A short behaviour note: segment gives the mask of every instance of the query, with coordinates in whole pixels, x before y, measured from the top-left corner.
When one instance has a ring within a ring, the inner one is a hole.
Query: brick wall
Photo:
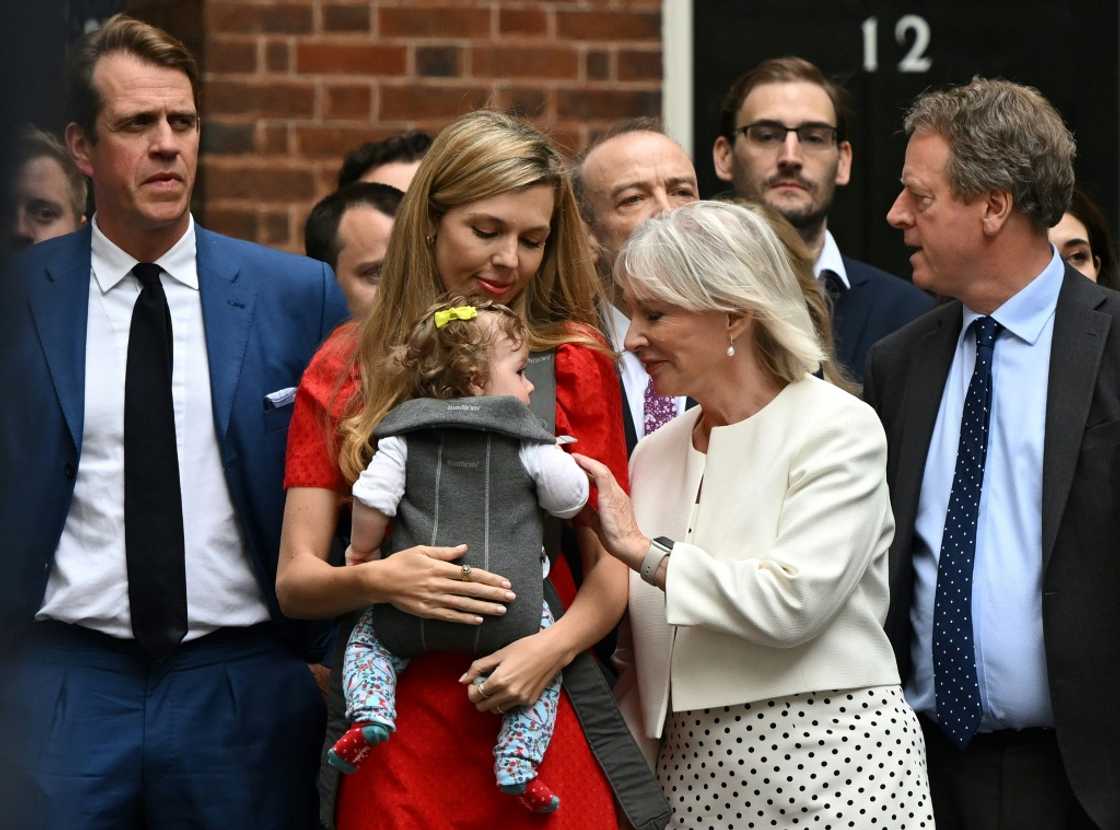
[[[579,150],[594,132],[622,117],[661,114],[661,0],[520,2],[487,0],[207,0],[203,4],[204,69],[201,201],[203,223],[225,233],[292,250],[302,250],[302,225],[313,202],[333,189],[342,155],[357,144],[413,127],[435,132],[460,113],[485,105],[515,111],[547,130],[566,151]]]

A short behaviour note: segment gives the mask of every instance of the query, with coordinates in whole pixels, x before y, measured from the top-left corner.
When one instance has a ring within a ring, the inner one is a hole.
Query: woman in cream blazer
[[[700,404],[639,443],[631,462],[631,497],[627,497],[604,466],[577,455],[599,489],[598,532],[606,550],[631,567],[628,632],[624,632],[619,687],[630,726],[655,752],[658,780],[674,808],[673,827],[933,827],[920,726],[902,696],[892,650],[881,625],[888,608],[887,554],[894,528],[885,475],[886,440],[875,412],[849,393],[813,376],[823,356],[787,250],[759,210],[720,202],[698,202],[647,222],[626,244],[615,273],[629,306],[631,323],[625,344],[647,367],[659,395],[690,395]]]

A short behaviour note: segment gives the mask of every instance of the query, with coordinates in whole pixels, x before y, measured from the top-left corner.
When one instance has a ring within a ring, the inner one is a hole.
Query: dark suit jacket
[[[1042,613],[1049,682],[1058,741],[1067,773],[1083,809],[1102,827],[1120,827],[1120,635],[1120,294],[1100,287],[1067,266],[1057,305],[1050,362],[1043,460],[1042,505]],[[863,394],[880,415],[888,438],[888,479],[897,528],[890,555],[891,601],[886,626],[905,682],[911,671],[909,614],[912,600],[914,526],[927,452],[944,386],[962,324],[962,305],[955,301],[943,305],[876,345],[871,351]]]
[[[907,281],[858,260],[842,257],[850,285],[849,289],[839,296],[833,308],[833,331],[837,358],[857,382],[862,382],[868,352],[875,343],[933,308],[934,300]]]
[[[283,461],[291,406],[266,408],[265,395],[296,385],[319,343],[346,315],[346,306],[328,267],[317,262],[218,235],[196,225],[198,274],[212,389],[213,411],[227,482],[262,596],[286,637],[308,657],[320,632],[282,618],[274,587],[283,505]],[[89,225],[76,233],[37,245],[11,263],[4,284],[5,300],[0,311],[0,385],[9,399],[0,409],[0,536],[3,540],[4,579],[0,579],[0,636],[17,635],[41,606],[51,563],[69,510],[81,454],[84,408],[86,331],[91,261]]]

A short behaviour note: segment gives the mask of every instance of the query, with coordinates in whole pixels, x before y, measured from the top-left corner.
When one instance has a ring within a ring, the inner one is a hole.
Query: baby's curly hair
[[[412,327],[405,344],[393,350],[387,358],[387,371],[396,375],[406,398],[427,398],[444,399],[473,396],[472,385],[484,386],[489,376],[491,347],[502,337],[507,337],[517,349],[528,340],[528,330],[524,321],[509,307],[491,301],[455,295],[433,304]],[[470,306],[477,310],[477,316],[469,320],[453,319],[440,328],[435,325],[435,313],[460,306]]]

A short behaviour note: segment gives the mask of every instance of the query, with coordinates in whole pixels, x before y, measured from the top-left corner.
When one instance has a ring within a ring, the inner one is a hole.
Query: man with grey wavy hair
[[[1035,89],[1007,81],[976,78],[966,85],[920,95],[904,120],[909,139],[901,178],[902,190],[886,217],[912,249],[913,282],[951,300],[873,347],[863,392],[884,423],[890,447],[888,476],[897,525],[891,552],[891,604],[886,623],[909,701],[922,719],[937,826],[957,828],[1034,827],[1059,828],[1120,827],[1120,716],[1114,700],[1120,681],[1120,557],[1116,557],[1120,469],[1120,297],[1068,268],[1047,239],[1047,228],[1058,221],[1071,199],[1075,142],[1056,109]]]
[[[1036,89],[1007,81],[975,78],[970,84],[920,97],[905,116],[906,134],[935,132],[943,136],[952,148],[946,173],[954,194],[967,201],[989,190],[1005,190],[1012,195],[1016,209],[1030,219],[1039,230],[1044,232],[1058,222],[1069,205],[1074,185],[1073,161],[1077,150],[1072,134],[1056,111]]]

